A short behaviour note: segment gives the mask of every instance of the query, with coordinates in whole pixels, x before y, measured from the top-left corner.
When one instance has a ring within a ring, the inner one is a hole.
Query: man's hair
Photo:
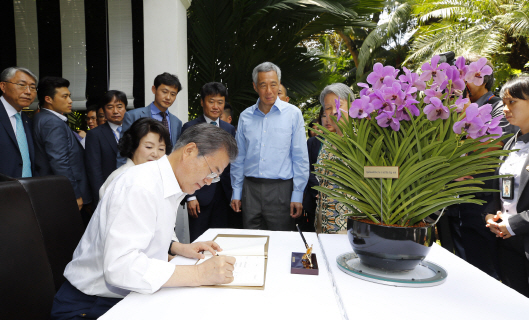
[[[48,96],[53,99],[56,93],[58,88],[69,87],[70,83],[68,80],[60,77],[55,77],[50,76],[43,78],[40,82],[38,86],[37,94],[39,102],[39,106],[42,107],[45,102],[45,97]]]
[[[517,77],[513,78],[504,84],[500,92],[500,97],[503,98],[508,93],[511,97],[523,100],[529,100],[529,75],[525,74]]]
[[[494,72],[493,72],[489,75],[485,75],[484,78],[485,88],[489,91],[491,91],[494,83]],[[468,66],[471,62],[475,62],[484,57],[474,54],[472,53],[465,56],[465,61]],[[492,70],[494,70],[493,66],[489,60],[487,60],[487,65],[491,67]]]
[[[173,149],[174,151],[183,147],[190,143],[195,143],[197,146],[199,156],[206,156],[212,154],[221,149],[225,149],[229,157],[230,161],[234,161],[237,156],[238,152],[237,144],[233,136],[224,130],[207,123],[201,123],[190,127],[183,132]]]
[[[26,74],[34,79],[36,85],[38,85],[38,79],[34,73],[32,73],[29,69],[15,66],[13,67],[9,67],[3,70],[0,74],[0,82],[6,82],[13,78],[18,70]]]
[[[148,117],[144,118],[140,118],[133,123],[128,130],[123,133],[123,137],[119,140],[118,149],[122,157],[126,157],[132,159],[134,153],[138,147],[141,139],[149,133],[151,132],[159,135],[161,140],[165,141],[166,147],[166,154],[170,154],[171,148],[171,142],[169,132],[160,121]]]
[[[230,104],[227,101],[224,106],[224,110],[223,112],[228,116],[233,116],[232,112],[232,108]]]
[[[270,62],[265,62],[260,64],[253,69],[252,75],[252,79],[254,84],[257,85],[258,77],[258,73],[260,72],[264,72],[275,71],[277,75],[279,82],[281,81],[281,72],[280,68],[276,65]]]
[[[177,76],[166,72],[163,73],[155,77],[154,81],[154,85],[156,89],[161,85],[166,85],[171,87],[175,87],[178,91],[179,93],[182,89],[182,86]]]
[[[330,93],[333,93],[338,96],[339,99],[342,99],[346,101],[351,101],[354,99],[354,95],[352,90],[346,85],[342,83],[334,83],[325,87],[322,91],[320,95],[320,102],[323,107],[325,105],[324,100],[326,95]]]
[[[226,100],[227,98],[227,89],[222,83],[216,82],[211,82],[206,84],[201,88],[200,95],[202,102],[208,96],[212,95],[213,96],[220,95],[221,97],[225,97]]]
[[[121,102],[127,107],[128,103],[127,97],[125,93],[121,91],[115,90],[110,90],[104,94],[101,99],[100,103],[102,107],[109,103],[116,97],[116,101],[120,101]]]
[[[99,108],[100,107],[96,104],[93,104],[87,107],[87,111],[86,111],[87,113],[93,111],[97,113],[97,111]]]

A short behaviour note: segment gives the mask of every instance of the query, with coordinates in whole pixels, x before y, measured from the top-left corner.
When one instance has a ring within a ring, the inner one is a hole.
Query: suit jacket
[[[145,107],[132,110],[126,112],[123,121],[122,126],[122,130],[121,135],[123,135],[125,131],[129,129],[132,124],[137,120],[141,118],[148,117],[152,117],[151,112],[150,105]],[[174,146],[180,135],[182,130],[182,121],[175,116],[169,112],[170,134],[172,146],[168,146],[168,148]],[[126,162],[126,157],[121,157],[118,153],[117,160],[117,166],[118,168]]]
[[[96,204],[99,200],[99,190],[108,177],[116,168],[116,164],[118,151],[117,142],[113,132],[108,122],[87,132],[85,146],[85,162],[87,175],[90,183],[93,199]]]
[[[315,214],[316,208],[316,197],[319,192],[311,188],[314,186],[319,186],[319,183],[314,173],[314,164],[317,163],[317,160],[322,143],[316,137],[312,137],[307,140],[307,145],[309,156],[309,162],[310,170],[308,182],[304,192],[303,208],[307,212],[311,214]]]
[[[515,234],[516,237],[523,237],[526,257],[529,259],[529,188],[528,184],[529,178],[529,155],[526,159],[521,172],[519,189],[517,191],[519,195],[516,209],[518,213],[517,215],[509,217],[508,221],[511,228]],[[501,210],[501,202],[500,193],[494,193],[492,201],[487,206],[485,210],[485,214],[495,214],[496,212]],[[509,141],[505,144],[504,149],[510,149],[515,143],[516,139],[516,135],[509,139]],[[494,189],[500,190],[500,179],[494,179]],[[501,160],[505,160],[505,157],[500,157]],[[496,172],[496,175],[499,171],[499,167]]]
[[[206,206],[212,201],[217,185],[221,185],[229,203],[231,201],[232,191],[230,175],[230,165],[228,165],[220,176],[221,178],[218,183],[214,183],[208,186],[206,185],[200,189],[196,191],[194,195],[189,196],[196,196],[198,201],[201,206]],[[188,122],[182,127],[182,133],[188,128],[194,125],[207,122],[203,115],[198,118]],[[235,128],[230,124],[221,120],[220,119],[219,127],[229,133],[235,138]]]
[[[70,181],[73,187],[76,198],[82,197],[83,203],[90,203],[92,199],[88,181],[85,169],[84,156],[84,149],[67,124],[51,112],[44,110],[35,115],[33,126],[35,146],[35,176],[60,175],[67,177]]]
[[[21,155],[16,136],[8,116],[3,104],[0,100],[0,173],[7,175],[14,178],[22,178],[22,168],[23,164]],[[35,154],[31,121],[25,113],[22,113],[21,116],[26,136],[30,157],[32,174],[35,174]]]

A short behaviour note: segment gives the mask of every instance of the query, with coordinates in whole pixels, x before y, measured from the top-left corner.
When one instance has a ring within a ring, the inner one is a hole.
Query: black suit
[[[14,178],[18,178],[22,177],[22,157],[19,148],[15,133],[2,101],[0,101],[0,173],[7,175]],[[31,164],[31,170],[34,175],[34,167],[35,153],[33,141],[33,135],[31,121],[23,111],[21,116],[26,136],[29,152]]]
[[[86,174],[84,160],[84,150],[81,144],[67,124],[50,111],[44,110],[35,115],[33,126],[35,145],[35,176],[60,175],[67,177],[71,182],[76,198],[82,198],[84,204],[90,203],[92,199],[88,181]]]
[[[108,122],[88,131],[86,136],[85,149],[86,169],[92,192],[94,203],[98,203],[99,190],[110,174],[115,170],[118,151],[116,138]]]
[[[529,184],[529,155],[525,160],[520,174],[519,187],[514,190],[514,195],[519,197],[516,208],[518,214],[508,218],[509,225],[515,235],[507,239],[498,238],[501,279],[503,283],[507,285],[528,297],[529,297],[529,285],[527,280],[529,275]],[[502,209],[501,193],[494,193],[491,201],[484,210],[484,215],[489,214],[494,214]],[[513,149],[517,139],[529,144],[529,133],[518,137],[514,136],[505,144],[504,149]],[[500,179],[494,179],[494,188],[500,190]],[[499,159],[505,160],[505,156]],[[497,175],[499,170],[497,169]]]
[[[209,186],[205,185],[201,189],[197,190],[193,196],[196,196],[200,206],[200,212],[197,218],[189,218],[190,237],[190,241],[193,241],[205,231],[209,228],[226,228],[230,224],[230,220],[234,213],[230,206],[232,191],[230,175],[230,166],[228,165],[221,175],[221,180],[217,183],[213,183]],[[182,126],[182,133],[188,128],[194,125],[207,122],[203,115],[187,123]],[[219,127],[235,137],[235,128],[230,124],[219,119]]]

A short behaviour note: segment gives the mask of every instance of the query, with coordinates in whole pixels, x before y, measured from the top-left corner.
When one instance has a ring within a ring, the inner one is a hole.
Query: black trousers
[[[293,180],[268,179],[264,179],[245,177],[243,185],[242,194],[243,228],[248,229],[257,229],[277,231],[292,231],[294,228],[294,220],[290,215],[290,205],[293,188]]]
[[[225,228],[229,227],[229,216],[231,212],[233,212],[223,190],[222,186],[218,185],[215,190],[215,194],[211,202],[206,206],[200,205],[200,211],[197,218],[189,217],[189,221],[190,243],[195,240],[209,228]]]
[[[459,205],[460,213],[461,227],[460,225],[461,242],[464,249],[466,261],[473,265],[494,278],[500,279],[499,272],[498,249],[497,250],[498,243],[495,234],[490,231],[486,226],[482,216],[483,206],[472,204],[464,204]]]
[[[449,206],[446,210],[445,214],[440,218],[437,224],[438,235],[442,247],[455,254],[466,261],[465,251],[462,243],[460,225],[461,227],[461,221],[459,217],[459,211],[457,206]]]
[[[110,298],[86,295],[70,284],[69,281],[65,281],[55,296],[52,308],[51,317],[52,320],[86,319],[97,319],[105,313],[122,299],[120,298]]]
[[[507,239],[498,238],[499,248],[499,262],[501,279],[503,283],[529,298],[529,261],[525,255],[524,242],[524,236],[514,236]]]

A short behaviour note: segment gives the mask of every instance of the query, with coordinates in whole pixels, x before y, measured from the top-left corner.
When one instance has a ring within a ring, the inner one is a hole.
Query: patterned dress
[[[321,233],[344,233],[347,229],[347,218],[342,215],[350,213],[352,211],[339,202],[320,192],[317,206],[315,224],[316,230],[318,230],[318,222],[321,221]],[[317,159],[317,164],[321,165],[323,160],[332,160],[336,159],[336,156],[328,151],[328,147],[323,143]],[[337,186],[331,181],[319,176],[317,176],[320,186],[331,189],[337,188]],[[315,171],[325,176],[335,175],[324,168],[316,167]]]

